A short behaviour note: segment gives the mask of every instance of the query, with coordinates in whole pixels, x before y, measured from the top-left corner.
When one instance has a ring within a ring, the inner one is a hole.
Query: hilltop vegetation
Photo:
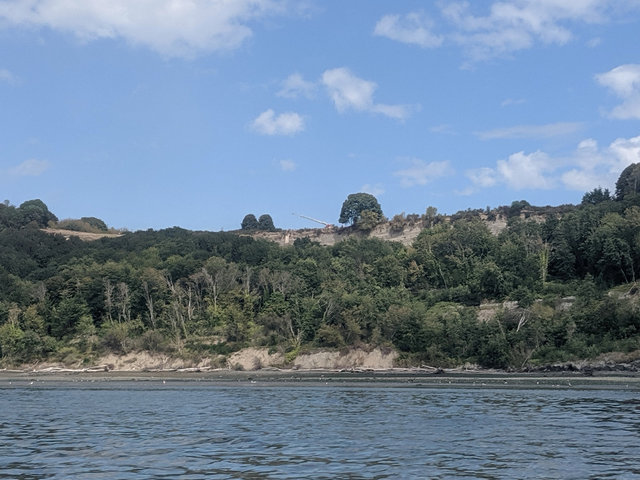
[[[39,199],[15,206],[0,204],[0,354],[4,365],[50,360],[90,364],[99,354],[145,350],[179,356],[208,356],[223,364],[225,355],[246,346],[262,346],[281,351],[289,361],[302,351],[319,347],[339,349],[363,345],[397,349],[402,365],[450,366],[471,363],[486,367],[517,368],[588,358],[615,351],[632,356],[640,352],[640,313],[635,283],[640,267],[640,199],[636,166],[621,176],[615,198],[599,188],[586,194],[581,205],[546,210],[544,222],[530,221],[516,213],[529,205],[517,202],[504,210],[509,218],[505,230],[494,236],[475,211],[460,212],[448,222],[435,222],[435,214],[411,247],[369,238],[351,238],[326,248],[304,238],[285,248],[264,240],[223,232],[194,232],[178,228],[134,232],[90,242],[45,233],[41,229],[59,221]],[[103,223],[91,218],[91,228],[103,229]],[[353,218],[369,221],[367,214]]]

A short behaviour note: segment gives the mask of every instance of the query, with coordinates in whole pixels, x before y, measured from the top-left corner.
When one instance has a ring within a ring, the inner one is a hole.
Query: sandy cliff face
[[[413,225],[405,227],[401,232],[393,232],[390,228],[388,224],[382,224],[377,227],[368,233],[359,232],[350,228],[345,228],[333,227],[314,229],[292,230],[273,232],[258,232],[252,235],[256,238],[263,238],[275,242],[282,246],[292,245],[296,239],[308,238],[309,240],[314,241],[326,246],[331,246],[350,237],[361,238],[378,238],[382,240],[399,242],[405,245],[410,245],[424,228],[422,225]]]
[[[292,245],[296,239],[308,238],[309,240],[314,241],[326,246],[331,246],[350,237],[361,238],[376,238],[387,241],[395,241],[407,246],[411,245],[425,227],[422,223],[411,224],[407,225],[400,231],[394,231],[389,223],[383,223],[367,233],[360,232],[349,227],[342,228],[333,226],[325,228],[280,231],[276,232],[256,232],[250,235],[256,238],[263,238],[274,242],[282,246]],[[493,221],[486,221],[487,226],[491,232],[495,235],[499,234],[506,226],[506,220],[501,217]]]
[[[369,351],[361,349],[354,349],[346,352],[330,351],[320,351],[298,355],[290,365],[284,365],[284,356],[279,353],[270,354],[266,348],[247,348],[230,355],[227,364],[230,369],[254,370],[266,367],[286,367],[303,370],[317,369],[322,370],[337,370],[358,368],[362,369],[383,370],[393,368],[397,353],[393,351],[385,352],[378,348]]]
[[[183,359],[163,354],[142,351],[119,355],[115,354],[108,354],[98,358],[90,367],[79,364],[70,364],[47,362],[34,365],[22,365],[21,370],[32,372],[48,373],[65,372],[129,372],[190,371],[232,370],[253,371],[265,368],[277,368],[301,370],[333,370],[352,369],[385,370],[392,369],[398,355],[396,351],[377,349],[351,349],[347,351],[318,351],[299,355],[292,361],[287,363],[283,354],[278,352],[272,353],[266,348],[249,347],[233,353],[228,357]]]
[[[367,351],[360,349],[356,349],[345,353],[333,351],[326,351],[299,355],[293,362],[295,368],[304,369],[321,369],[334,370],[355,368],[359,368],[377,370],[383,370],[393,368],[397,355],[395,351],[384,352],[378,348],[371,351]]]
[[[299,355],[289,364],[285,364],[285,359],[282,353],[269,353],[268,348],[258,348],[250,347],[231,354],[226,361],[226,368],[233,370],[243,370],[248,371],[271,367],[293,368],[303,370],[318,369],[322,370],[361,369],[384,370],[393,368],[397,353],[393,351],[384,351],[378,348],[370,350],[354,349],[346,352],[330,351],[321,351]],[[198,361],[187,361],[158,354],[152,354],[148,352],[138,352],[125,355],[117,355],[111,354],[100,358],[95,368],[99,370],[120,371],[152,371],[194,369],[208,370],[214,368],[210,359],[202,359]]]

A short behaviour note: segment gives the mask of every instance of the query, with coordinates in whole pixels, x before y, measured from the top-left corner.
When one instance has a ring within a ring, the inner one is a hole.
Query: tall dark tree
[[[259,217],[258,222],[258,228],[259,230],[268,231],[275,231],[276,229],[273,222],[272,217],[268,214],[264,214]]]
[[[241,225],[242,230],[256,230],[259,228],[259,224],[254,214],[247,214],[243,219]]]
[[[15,207],[12,205],[10,205],[8,201],[4,201],[6,202],[0,203],[0,229],[15,226],[17,219],[18,214]]]
[[[22,225],[25,225],[31,222],[36,222],[37,226],[46,227],[49,221],[57,222],[58,218],[54,214],[50,212],[46,204],[39,199],[29,200],[21,204],[18,210]]]
[[[347,223],[357,223],[364,211],[370,211],[377,215],[380,219],[383,214],[380,205],[377,200],[373,195],[366,193],[356,193],[354,194],[350,194],[344,202],[340,214],[339,222],[344,224]]]
[[[97,229],[104,232],[108,231],[108,227],[104,221],[98,218],[94,217],[81,217],[81,219],[80,220]]]
[[[611,196],[609,190],[605,188],[604,191],[601,187],[597,187],[591,191],[584,194],[581,204],[586,205],[590,204],[595,205],[607,201],[611,200]]]
[[[616,200],[621,200],[630,195],[635,195],[640,193],[640,163],[634,163],[625,168],[620,175],[616,183]]]
[[[517,201],[513,201],[510,207],[508,212],[508,216],[511,217],[519,216],[522,210],[527,208],[531,206],[529,202],[525,200],[521,200]]]

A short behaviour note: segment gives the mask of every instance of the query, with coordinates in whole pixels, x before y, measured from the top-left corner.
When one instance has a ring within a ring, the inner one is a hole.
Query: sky
[[[270,214],[278,228],[321,227],[298,214],[337,224],[342,203],[350,193],[365,192],[376,195],[385,215],[424,213],[429,205],[448,215],[469,208],[491,208],[524,199],[537,206],[579,203],[584,193],[598,187],[612,189],[625,166],[640,161],[640,0],[505,0],[499,1],[319,0],[0,0],[0,196],[15,205],[34,198],[42,199],[60,219],[96,216],[112,227],[139,230],[173,227],[213,231],[238,229],[245,214]]]

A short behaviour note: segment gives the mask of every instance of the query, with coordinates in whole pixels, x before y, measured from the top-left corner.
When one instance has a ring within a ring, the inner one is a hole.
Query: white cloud
[[[13,73],[8,70],[4,69],[0,69],[0,82],[5,82],[11,84],[13,84],[17,82],[17,78],[16,77]]]
[[[466,172],[466,176],[471,180],[473,184],[479,187],[485,188],[495,186],[498,180],[496,171],[494,169],[486,167],[470,170]]]
[[[50,166],[49,162],[45,160],[29,159],[17,165],[8,169],[7,172],[9,176],[19,177],[28,176],[38,176],[45,172]]]
[[[528,155],[523,152],[517,152],[506,159],[497,161],[495,168],[485,167],[469,170],[465,174],[471,181],[475,188],[488,188],[503,184],[512,190],[535,189],[548,189],[554,187],[555,179],[549,175],[555,170],[551,160],[544,152],[535,152]],[[475,191],[474,188],[468,191]]]
[[[640,119],[640,64],[627,64],[616,67],[608,72],[596,75],[596,80],[602,85],[608,88],[624,102],[616,107],[610,112],[610,117],[621,119]]]
[[[304,130],[305,126],[303,117],[294,112],[287,112],[277,115],[271,108],[262,113],[251,123],[254,130],[261,134],[268,135],[292,135]]]
[[[606,187],[612,190],[621,171],[630,164],[640,162],[640,136],[627,139],[621,138],[614,140],[606,149],[599,149],[596,142],[590,139],[581,142],[574,155],[570,160],[574,167],[561,175],[562,181],[567,188],[580,191],[588,191],[597,187]]]
[[[291,172],[297,169],[297,165],[294,161],[286,159],[279,161],[279,165],[282,171],[287,172]]]
[[[544,125],[519,125],[511,127],[490,130],[476,133],[479,138],[483,140],[517,138],[547,138],[568,135],[577,132],[582,128],[583,124],[579,122],[560,122]]]
[[[514,0],[510,2],[493,2],[487,15],[476,15],[470,11],[468,2],[453,2],[444,6],[442,13],[458,30],[455,40],[466,49],[472,60],[481,60],[506,54],[531,47],[537,42],[562,45],[574,38],[569,26],[575,23],[598,23],[606,20],[614,7],[614,0]]]
[[[343,67],[324,71],[322,78],[322,82],[327,88],[330,96],[334,102],[337,110],[341,113],[349,109],[362,110],[367,110],[371,108],[373,104],[373,94],[377,86],[374,82],[367,81],[359,78],[352,74],[348,69]]]
[[[621,171],[630,164],[640,162],[640,136],[629,138],[618,138],[605,148],[600,148],[594,139],[586,139],[579,143],[575,151],[565,157],[552,157],[540,151],[529,154],[519,152],[511,155],[505,160],[499,160],[494,167],[485,167],[467,171],[466,175],[471,181],[474,189],[505,185],[513,190],[532,189],[550,189],[560,184],[569,190],[588,191],[598,186],[612,189]]]
[[[602,176],[594,171],[586,170],[572,169],[562,174],[561,179],[564,185],[570,190],[585,191],[589,191],[594,188],[602,186]]]
[[[289,98],[295,98],[302,97],[311,98],[314,96],[317,86],[314,82],[306,81],[299,73],[295,73],[286,78],[282,84],[282,89],[276,94],[279,96]]]
[[[622,170],[631,164],[640,162],[640,136],[639,136],[628,139],[620,138],[615,140],[609,147],[609,151],[614,158],[612,165],[615,170]]]
[[[0,3],[0,21],[12,25],[32,27],[44,27],[71,33],[84,41],[99,39],[123,39],[135,45],[141,45],[167,56],[192,56],[213,51],[235,49],[252,35],[250,24],[253,20],[272,14],[285,14],[285,4],[283,0],[91,0],[72,1],[68,0],[6,0]]]
[[[322,77],[322,81],[338,112],[343,113],[349,110],[364,111],[374,113],[379,113],[394,118],[402,120],[408,116],[410,112],[410,108],[404,105],[390,105],[373,103],[373,94],[377,87],[375,83],[370,81],[364,80],[356,76],[347,68],[342,67],[324,71]]]
[[[618,95],[624,98],[638,93],[640,86],[640,64],[625,64],[617,67],[608,72],[596,75],[596,79],[603,85],[613,90]]]
[[[398,15],[384,15],[377,23],[374,30],[374,35],[380,36],[404,43],[417,45],[424,48],[438,47],[442,44],[443,38],[432,33],[433,22],[425,16],[419,13],[410,13],[404,16]]]
[[[397,41],[431,47],[435,47],[445,43],[456,44],[463,48],[471,62],[476,62],[502,56],[508,56],[520,50],[531,48],[537,44],[552,45],[563,45],[574,39],[572,28],[579,24],[601,24],[640,9],[640,4],[637,0],[622,2],[617,0],[500,0],[489,2],[452,1],[439,2],[441,19],[436,20],[439,25],[449,25],[449,31],[440,36],[433,34],[431,23],[424,15],[414,12],[404,15],[386,15],[377,22],[374,33]],[[598,41],[591,41],[590,45],[595,46]]]
[[[367,184],[363,185],[360,189],[361,192],[368,193],[376,197],[384,194],[385,190],[383,185],[379,183],[373,184],[375,185]]]
[[[419,159],[409,159],[411,166],[405,169],[399,170],[393,173],[394,176],[400,177],[401,184],[405,187],[411,187],[417,185],[424,185],[436,179],[449,175],[452,171],[448,161],[434,162],[428,163]]]
[[[600,152],[597,142],[593,139],[588,138],[579,143],[577,148],[573,155],[569,159],[568,163],[581,169],[587,170],[595,168],[601,164],[606,163],[606,160]]]
[[[497,160],[495,168],[485,167],[469,170],[465,174],[476,188],[488,188],[503,184],[512,190],[535,189],[548,189],[554,187],[555,181],[550,175],[556,167],[547,154],[538,151],[530,154],[518,152],[511,155],[505,160]]]
[[[511,188],[515,190],[530,189],[548,189],[553,187],[553,179],[547,176],[547,173],[553,171],[554,167],[549,158],[544,152],[535,152],[527,155],[523,152],[519,152],[509,156],[508,160],[500,160],[497,162],[496,171],[500,178]]]

